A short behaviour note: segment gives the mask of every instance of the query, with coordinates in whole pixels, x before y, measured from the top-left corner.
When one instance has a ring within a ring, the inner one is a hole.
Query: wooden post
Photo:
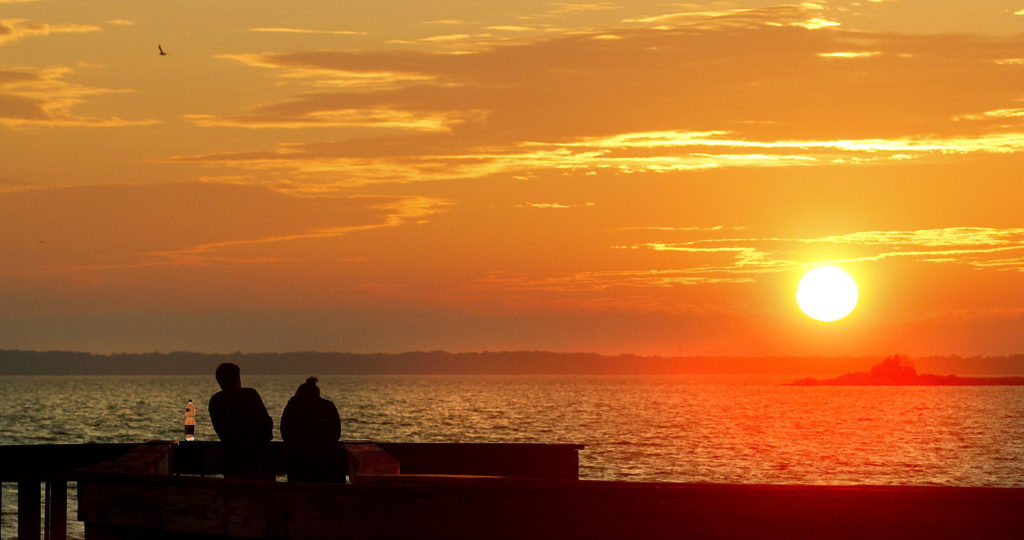
[[[50,514],[51,484],[50,481],[46,481],[44,485],[43,506],[43,536],[44,540],[50,540],[50,530],[49,532]]]
[[[23,480],[18,482],[18,540],[38,540],[40,536],[40,480]]]
[[[47,488],[46,509],[47,521],[45,525],[46,540],[65,540],[67,535],[67,479],[59,478],[47,482]]]

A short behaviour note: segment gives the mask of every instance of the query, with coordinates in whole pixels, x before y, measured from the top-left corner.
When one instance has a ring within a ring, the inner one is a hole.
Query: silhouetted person
[[[252,478],[274,480],[274,473],[268,462],[269,452],[269,443],[273,437],[273,422],[258,392],[254,389],[241,387],[239,366],[232,363],[222,363],[216,369],[215,376],[222,390],[213,395],[210,399],[208,407],[210,418],[214,428],[224,445],[225,478]]]
[[[339,414],[333,402],[320,397],[320,390],[317,385],[318,380],[315,376],[309,378],[299,386],[295,394],[286,405],[281,418],[281,433],[286,447],[287,473],[289,481],[314,482],[343,482],[345,478],[345,465],[338,443],[341,431]]]

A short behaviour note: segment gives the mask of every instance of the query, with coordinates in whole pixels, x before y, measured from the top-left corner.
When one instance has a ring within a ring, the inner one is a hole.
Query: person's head
[[[317,385],[319,379],[315,376],[311,376],[297,388],[295,395],[297,397],[320,397],[320,390]]]
[[[215,378],[222,389],[227,389],[241,386],[240,375],[240,370],[239,366],[233,363],[226,362],[217,366],[215,373]]]

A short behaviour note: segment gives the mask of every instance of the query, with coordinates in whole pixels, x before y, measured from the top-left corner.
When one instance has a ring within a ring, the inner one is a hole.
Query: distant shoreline
[[[826,376],[837,373],[862,371],[879,362],[878,357],[855,356],[755,357],[672,357],[536,351],[493,351],[473,352],[419,351],[400,353],[305,352],[212,354],[193,352],[98,354],[68,351],[40,351],[0,350],[0,375],[132,375],[211,374],[220,362],[238,363],[246,374],[318,375],[357,374],[385,375],[390,374],[426,375],[463,374],[496,375],[546,374],[559,375],[737,375]],[[937,356],[914,359],[917,364],[932,371],[965,373],[974,376],[1024,376],[1024,355],[995,357],[977,357]]]

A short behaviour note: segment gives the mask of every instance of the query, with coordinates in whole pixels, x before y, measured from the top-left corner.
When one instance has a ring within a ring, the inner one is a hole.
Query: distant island
[[[919,374],[906,358],[896,355],[884,359],[881,363],[872,367],[869,372],[848,373],[831,379],[820,379],[806,378],[788,384],[796,386],[1024,386],[1024,377],[967,377],[951,375]]]

